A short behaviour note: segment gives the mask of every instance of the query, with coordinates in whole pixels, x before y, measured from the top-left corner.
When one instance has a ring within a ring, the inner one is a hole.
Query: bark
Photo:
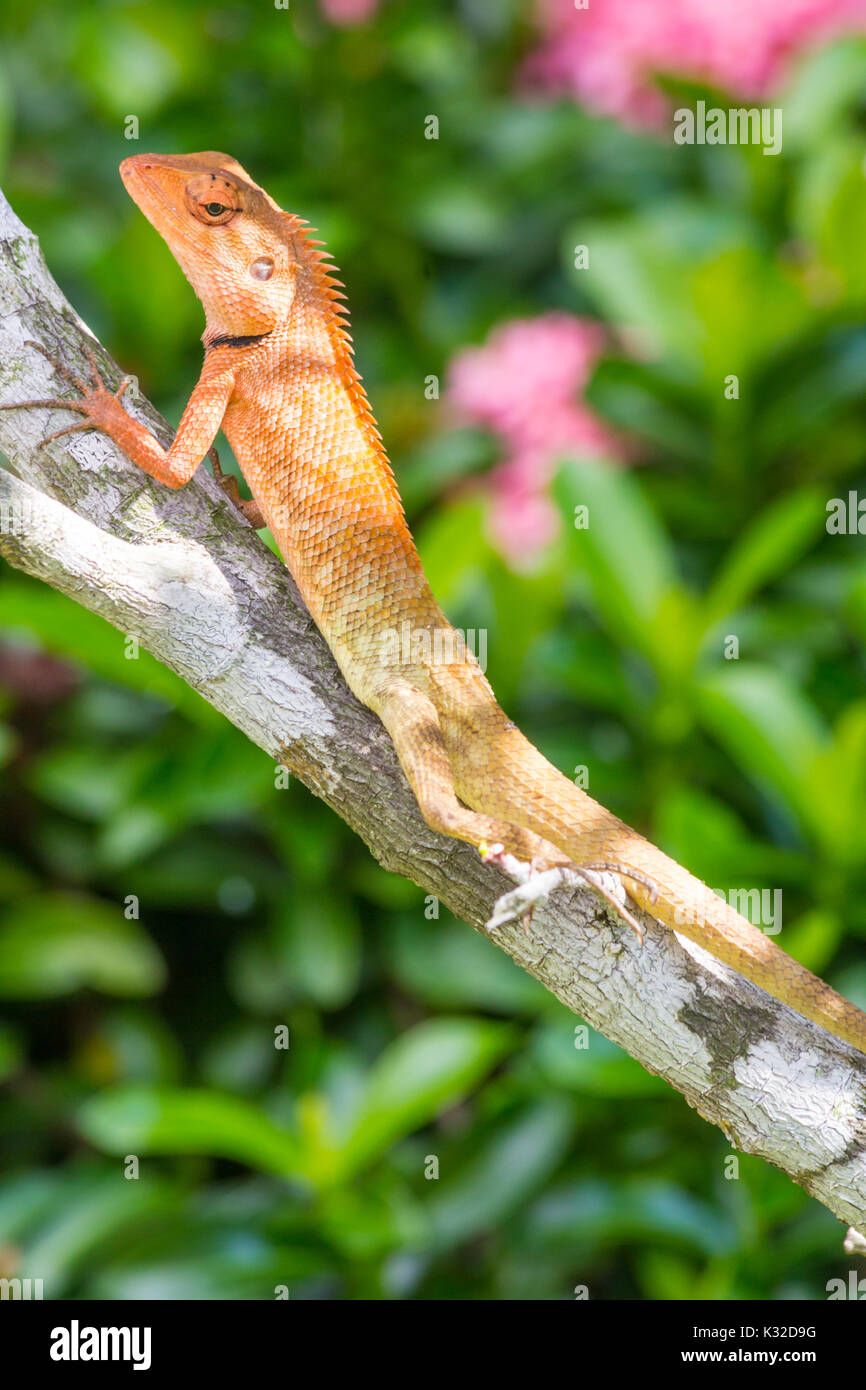
[[[188,487],[174,493],[151,481],[99,433],[74,434],[41,449],[43,437],[76,417],[36,410],[0,413],[0,445],[12,467],[0,473],[0,552],[13,565],[61,590],[141,642],[277,762],[281,762],[359,833],[383,866],[408,877],[493,941],[567,1006],[676,1088],[741,1151],[759,1154],[781,1168],[847,1223],[866,1227],[866,1056],[812,1024],[694,946],[644,916],[645,945],[587,888],[559,892],[536,911],[527,933],[519,923],[488,932],[484,928],[497,897],[514,885],[467,846],[432,832],[421,818],[382,725],[350,693],[285,568],[231,507],[203,467]],[[21,224],[0,194],[0,402],[67,394],[68,389],[26,339],[37,339],[83,376],[88,368],[83,343],[93,340],[50,276],[32,233]],[[130,390],[125,403],[166,442],[171,432],[147,401]],[[106,380],[115,385],[121,374],[101,347],[93,343]]]

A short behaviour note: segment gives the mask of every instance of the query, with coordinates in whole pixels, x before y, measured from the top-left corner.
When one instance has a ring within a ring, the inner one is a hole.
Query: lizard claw
[[[520,918],[527,933],[536,903],[546,900],[554,889],[564,882],[568,870],[558,867],[540,872],[533,870],[532,866],[516,859],[512,856],[504,854],[496,860],[511,876],[519,878],[519,886],[502,896],[495,902],[493,914],[486,924],[488,930],[494,930],[510,922]],[[515,873],[506,866],[505,860],[510,860],[519,872]]]
[[[503,844],[497,842],[489,845],[486,841],[481,841],[478,848],[483,863],[499,863],[505,853]]]
[[[98,427],[89,418],[85,420],[59,429],[44,437],[41,441],[39,447],[43,448],[50,443],[68,434],[90,430]],[[76,407],[67,402],[58,401],[50,403],[57,407],[76,409]],[[33,402],[28,404],[50,404],[46,402]]]
[[[614,873],[621,877],[643,886],[646,890],[651,903],[655,903],[659,895],[658,885],[652,878],[617,861],[611,862],[605,861],[589,864],[582,867],[594,871],[606,871]]]
[[[84,381],[52,352],[40,343],[33,340],[26,340],[24,346],[32,348],[39,352],[50,364],[58,375],[70,385],[74,387],[83,397],[87,392],[88,388]],[[95,372],[95,360],[91,351],[88,347],[92,367]],[[96,379],[101,386],[102,382],[97,370]]]
[[[497,900],[493,917],[487,925],[493,927],[520,916],[524,931],[528,935],[537,897],[533,894],[521,896],[527,884],[538,878],[535,860],[528,864],[507,853],[501,843],[488,844],[482,841],[479,850],[483,862],[495,864],[520,883],[521,887]],[[503,911],[509,915],[502,916]]]
[[[605,887],[601,874],[606,870],[612,870],[630,877],[633,876],[621,866],[607,865],[595,865],[593,866],[574,866],[571,872],[584,881],[604,898],[620,918],[624,922],[634,931],[640,945],[644,944],[644,930],[622,901]]]
[[[604,864],[581,866],[574,864],[559,866],[538,872],[534,863],[526,863],[507,853],[501,845],[480,847],[483,861],[495,863],[518,882],[518,887],[503,895],[495,902],[493,914],[486,924],[489,931],[520,918],[527,933],[537,903],[546,900],[556,888],[563,885],[575,886],[582,881],[599,893],[618,915],[635,933],[641,946],[644,941],[643,929],[624,903],[607,888],[601,875],[605,871],[615,871],[644,883],[650,888],[655,889],[654,883],[620,865]]]
[[[64,381],[78,391],[80,398],[44,398],[2,403],[0,408],[5,410],[39,408],[64,410],[83,415],[85,419],[57,430],[45,437],[41,442],[42,447],[68,434],[102,427],[101,420],[101,409],[106,398],[120,399],[132,381],[132,377],[124,377],[115,393],[110,392],[103,382],[92,347],[85,341],[83,345],[89,361],[90,371],[90,382],[86,382],[48,349],[34,340],[27,340],[24,345],[35,349],[45,358]]]

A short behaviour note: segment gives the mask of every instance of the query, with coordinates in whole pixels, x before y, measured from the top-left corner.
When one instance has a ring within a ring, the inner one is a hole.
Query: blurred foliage
[[[866,1006],[866,568],[860,536],[826,534],[826,500],[866,486],[865,44],[851,40],[805,57],[784,97],[785,149],[777,159],[750,148],[681,148],[558,104],[521,100],[514,76],[532,33],[518,0],[390,0],[371,24],[335,31],[308,0],[291,5],[121,3],[44,7],[6,0],[0,82],[2,184],[82,315],[173,421],[198,374],[200,310],[165,247],[125,197],[115,167],[131,149],[230,151],[286,206],[318,224],[349,284],[358,354],[434,588],[455,624],[489,630],[489,676],[511,714],[567,775],[589,766],[592,792],[713,885],[782,888],[785,947]],[[565,1298],[581,1283],[597,1298],[818,1298],[845,1266],[839,1225],[784,1176],[743,1157],[738,1182],[724,1181],[725,1139],[602,1037],[579,1050],[572,1016],[493,947],[447,916],[427,921],[421,890],[378,869],[347,829],[297,785],[277,793],[268,761],[153,659],[126,660],[123,638],[61,596],[6,571],[0,584],[0,758],[5,839],[0,855],[0,1132],[0,1265],[44,1280],[46,1297],[268,1298],[283,1284],[295,1298]],[[488,541],[483,493],[471,482],[495,457],[495,442],[453,427],[423,383],[495,324],[557,307],[606,320],[617,345],[596,368],[588,400],[633,443],[631,470],[563,459],[554,491],[564,519],[560,539],[530,573],[513,573]],[[572,270],[575,243],[592,247],[590,270]],[[429,113],[440,118],[439,140],[422,135]],[[123,138],[129,116],[140,119],[139,143]],[[589,530],[571,525],[580,505],[590,506]],[[723,394],[729,373],[740,378],[739,401]],[[723,659],[733,633],[740,660]]]

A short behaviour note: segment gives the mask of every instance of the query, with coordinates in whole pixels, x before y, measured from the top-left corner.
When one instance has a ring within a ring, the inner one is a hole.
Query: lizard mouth
[[[157,157],[148,155],[134,155],[128,157],[120,163],[119,170],[122,181],[127,188],[136,183],[145,172],[150,170],[157,161]]]
[[[125,188],[132,199],[150,221],[155,222],[153,213],[161,204],[167,213],[170,209],[170,201],[166,197],[159,178],[154,176],[153,170],[157,167],[158,159],[154,156],[134,155],[121,162],[119,172]]]
[[[128,157],[121,163],[119,171],[126,191],[142,213],[167,243],[186,274],[190,277],[190,270],[185,263],[188,239],[188,217],[185,210],[183,190],[188,176],[187,171],[174,167],[170,158],[152,154],[142,154]],[[207,259],[206,249],[199,247],[198,259]]]

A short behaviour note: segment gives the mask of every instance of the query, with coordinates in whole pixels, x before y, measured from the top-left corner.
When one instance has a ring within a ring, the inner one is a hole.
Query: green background
[[[9,0],[0,68],[0,165],[3,187],[83,318],[175,423],[200,367],[201,310],[165,247],[123,193],[116,165],[134,150],[226,149],[282,204],[320,227],[349,288],[357,353],[433,587],[455,625],[489,629],[489,677],[510,714],[566,773],[588,764],[592,793],[712,884],[783,890],[785,948],[866,1006],[866,569],[862,537],[826,534],[826,502],[864,485],[866,43],[852,39],[803,57],[783,94],[785,151],[685,147],[587,115],[570,102],[531,103],[516,94],[519,63],[534,41],[527,10],[510,0],[391,0],[372,23],[337,31],[305,0],[291,6],[105,3],[45,8]],[[729,1145],[673,1092],[601,1037],[575,1048],[575,1019],[500,953],[446,913],[427,921],[422,890],[379,869],[350,831],[299,785],[275,793],[270,761],[150,658],[125,661],[122,637],[63,597],[6,569],[0,582],[0,753],[4,839],[0,852],[0,1273],[43,1277],[46,1297],[272,1298],[281,1285],[295,1298],[569,1299],[581,1284],[596,1298],[824,1298],[827,1279],[848,1274],[839,1222],[774,1169],[742,1156],[737,1182],[724,1177]],[[496,440],[453,424],[423,383],[497,324],[558,308],[646,334],[652,355],[607,354],[589,382],[588,402],[629,438],[640,463],[626,470],[562,459],[553,494],[566,519],[585,501],[600,524],[578,534],[568,524],[531,573],[515,573],[489,542],[481,477],[498,456]],[[588,272],[571,269],[575,243],[599,248]],[[740,400],[724,399],[724,376],[739,374]],[[726,635],[739,636],[740,660],[722,659]],[[123,138],[128,114],[140,118],[140,142]],[[439,116],[439,141],[422,138],[429,113]],[[122,1176],[127,1154],[140,1157],[138,1181]],[[141,920],[124,918],[127,895],[139,897]],[[285,1024],[292,1046],[275,1050],[273,1030]]]

